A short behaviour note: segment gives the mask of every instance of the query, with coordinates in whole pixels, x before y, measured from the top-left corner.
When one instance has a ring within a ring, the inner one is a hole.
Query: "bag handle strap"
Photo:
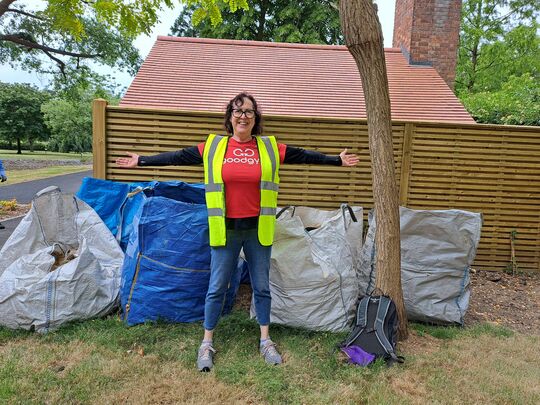
[[[342,203],[341,206],[342,211],[342,215],[345,216],[346,211],[348,211],[350,216],[353,221],[354,222],[358,222],[357,218],[352,208],[349,204],[345,203]]]
[[[294,216],[296,208],[295,206],[289,206],[291,205],[283,207],[278,213],[277,212],[276,219],[277,219],[286,211],[292,208],[292,212],[291,217]]]

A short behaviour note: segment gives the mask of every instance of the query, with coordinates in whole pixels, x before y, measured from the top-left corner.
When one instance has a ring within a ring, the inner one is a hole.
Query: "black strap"
[[[294,206],[285,206],[277,213],[276,218],[277,219],[286,211],[291,208],[293,209],[293,211],[291,217],[294,216],[296,207]]]
[[[345,214],[345,209],[347,209],[353,221],[354,222],[358,222],[357,218],[353,211],[353,210],[348,204],[344,203],[341,205],[343,217]]]

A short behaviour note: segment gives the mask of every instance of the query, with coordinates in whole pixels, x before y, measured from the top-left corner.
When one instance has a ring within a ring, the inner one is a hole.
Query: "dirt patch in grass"
[[[502,272],[476,271],[471,273],[471,296],[470,305],[465,317],[465,325],[469,326],[481,322],[491,322],[527,334],[540,334],[540,274],[534,273],[513,275]]]
[[[408,356],[410,355],[429,354],[439,350],[444,341],[436,338],[428,334],[420,334],[416,331],[411,329],[409,331],[409,336],[406,340],[402,342],[398,342],[398,353]]]
[[[465,316],[465,326],[471,326],[486,322],[504,326],[512,330],[527,334],[540,335],[540,274],[536,273],[521,274],[513,275],[497,271],[471,271],[471,295],[469,307]],[[411,353],[424,352],[439,339],[432,340],[427,336],[417,336],[413,330],[404,350]],[[251,300],[251,288],[247,285],[240,285],[234,309],[249,311]]]

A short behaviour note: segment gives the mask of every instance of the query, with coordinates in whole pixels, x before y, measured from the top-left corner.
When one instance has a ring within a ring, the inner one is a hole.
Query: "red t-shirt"
[[[226,217],[231,218],[242,218],[258,216],[260,211],[260,190],[261,168],[256,139],[254,137],[249,141],[241,143],[230,137],[223,162],[222,177],[225,187]],[[280,158],[282,164],[285,156],[286,144],[278,144]],[[202,157],[205,143],[198,144],[197,146]]]

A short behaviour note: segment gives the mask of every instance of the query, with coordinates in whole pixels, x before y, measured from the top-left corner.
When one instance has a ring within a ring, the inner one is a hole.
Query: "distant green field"
[[[25,150],[22,151],[22,154],[17,154],[17,151],[11,150],[0,149],[0,160],[7,159],[26,159],[49,160],[56,160],[77,159],[83,162],[91,163],[92,159],[92,153],[87,152],[82,154],[78,153],[63,153],[43,151],[38,151],[32,152]]]

